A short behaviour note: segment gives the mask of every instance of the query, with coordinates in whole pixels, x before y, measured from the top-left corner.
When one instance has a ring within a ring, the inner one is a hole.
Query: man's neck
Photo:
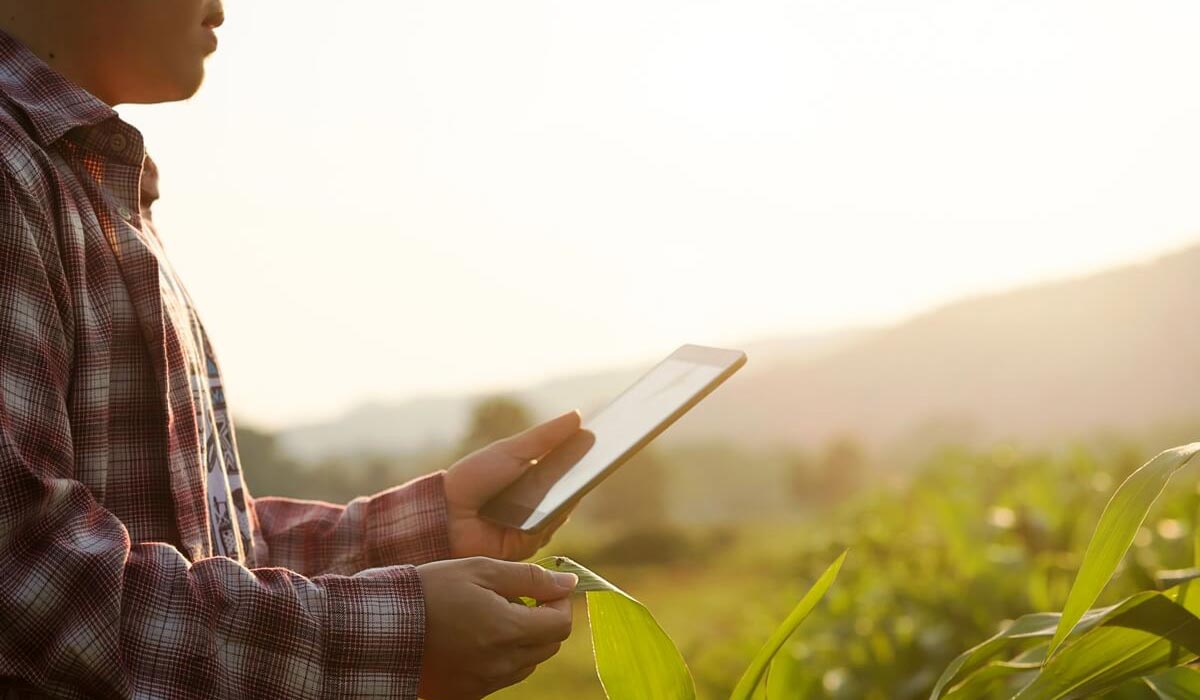
[[[77,31],[77,23],[64,3],[48,0],[41,0],[35,3],[0,0],[0,29],[19,41],[50,66],[69,80],[111,106],[117,103],[105,88],[95,65],[80,48],[86,45]]]

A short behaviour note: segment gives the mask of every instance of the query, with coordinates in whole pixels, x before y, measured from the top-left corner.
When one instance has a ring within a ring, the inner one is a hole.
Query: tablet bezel
[[[747,359],[744,352],[689,344],[680,347],[649,370],[596,413],[602,413],[640,382],[670,359],[723,368],[721,372],[667,417],[653,426],[629,448],[587,482],[574,494],[551,511],[542,511],[504,499],[505,495],[517,482],[504,490],[480,509],[480,515],[499,524],[528,533],[538,533],[564,512],[572,508],[584,496],[725,381],[744,365]],[[586,422],[581,429],[588,429]]]

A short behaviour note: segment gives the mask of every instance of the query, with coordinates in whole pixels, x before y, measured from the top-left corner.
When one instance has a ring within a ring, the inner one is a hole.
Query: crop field
[[[572,557],[641,601],[675,642],[690,671],[698,698],[728,698],[761,646],[831,562],[848,549],[844,567],[819,604],[781,648],[755,697],[916,699],[938,697],[1053,698],[1105,696],[1127,698],[1197,697],[1196,673],[1185,667],[1200,650],[1196,595],[1187,595],[1198,552],[1196,466],[1181,468],[1191,453],[1169,454],[1134,472],[1158,451],[1115,446],[1027,452],[1004,446],[988,451],[946,450],[918,467],[905,485],[867,490],[826,509],[787,519],[645,533],[645,541],[664,543],[663,556],[630,563],[605,544],[611,534],[572,522],[545,552]],[[495,695],[499,698],[605,698],[593,658],[583,597],[577,602],[575,632],[562,651],[523,683]],[[964,653],[1007,629],[1008,633],[969,656]],[[1114,611],[1089,613],[1085,610],[1120,604]]]

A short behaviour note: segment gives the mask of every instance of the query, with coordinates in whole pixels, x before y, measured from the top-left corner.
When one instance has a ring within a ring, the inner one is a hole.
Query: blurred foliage
[[[993,634],[1008,621],[1033,610],[1060,610],[1104,504],[1119,482],[1155,451],[1113,438],[1100,448],[1069,447],[1029,452],[1004,444],[985,452],[945,448],[913,468],[913,477],[899,489],[873,489],[795,520],[774,518],[718,528],[689,527],[680,540],[698,550],[665,563],[603,564],[605,575],[639,597],[678,643],[695,676],[700,698],[727,697],[743,668],[763,640],[830,560],[847,545],[853,553],[834,588],[782,654],[780,669],[798,698],[924,698],[943,669],[956,655]],[[1120,571],[1097,604],[1108,604],[1153,585],[1153,571],[1190,566],[1197,500],[1196,489],[1176,486],[1156,506]],[[561,653],[520,686],[499,693],[500,698],[604,697],[594,680],[586,639],[572,638]],[[615,535],[567,526],[552,547],[588,562],[605,548],[596,542]],[[713,546],[706,533],[721,532],[720,546]]]
[[[252,427],[238,426],[237,435],[239,454],[250,491],[255,496],[280,496],[343,503],[359,496],[372,494],[430,472],[445,468],[453,463],[457,453],[448,449],[431,450],[402,456],[372,454],[332,457],[313,464],[302,463],[285,454],[274,435]]]
[[[858,440],[850,436],[840,436],[829,441],[817,456],[800,451],[792,458],[791,471],[791,489],[796,502],[806,506],[820,508],[837,503],[860,490],[867,478],[867,457],[865,449]]]
[[[664,457],[651,446],[643,450],[612,474],[578,506],[577,513],[580,518],[640,530],[661,528],[669,520],[668,503],[668,474]]]
[[[534,424],[529,409],[521,401],[507,396],[499,395],[483,399],[472,410],[469,427],[459,447],[459,453],[465,456],[494,442],[524,431]]]
[[[773,672],[785,673],[796,697],[902,699],[925,697],[952,658],[998,631],[1006,622],[1031,611],[1060,611],[1105,501],[1124,478],[1162,447],[1188,442],[1197,435],[1194,425],[1171,426],[1138,442],[1110,434],[1046,449],[1000,444],[988,449],[949,447],[929,451],[920,460],[889,461],[888,452],[866,454],[848,437],[805,451],[713,443],[657,446],[644,463],[631,462],[592,494],[544,553],[564,554],[595,567],[647,605],[687,658],[701,698],[727,697],[753,654],[828,563],[847,547],[853,552],[825,601],[805,623],[804,632],[787,643]],[[361,455],[304,466],[282,454],[271,435],[240,427],[238,437],[251,492],[339,501],[380,490],[452,463],[464,446],[398,456]],[[1155,571],[1190,567],[1199,496],[1182,477],[1155,507],[1098,606],[1155,586]],[[495,695],[504,700],[555,698],[602,699],[587,634],[576,634],[526,682]],[[632,493],[643,500],[627,512],[621,505]],[[583,605],[576,605],[576,630],[584,630]]]

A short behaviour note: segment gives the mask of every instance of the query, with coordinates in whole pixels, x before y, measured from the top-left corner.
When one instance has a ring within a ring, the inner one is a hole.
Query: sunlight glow
[[[204,90],[187,104],[119,109],[141,129],[163,173],[156,220],[224,359],[230,393],[243,418],[270,425],[328,416],[360,400],[521,384],[566,372],[656,358],[685,342],[736,343],[766,335],[895,321],[951,299],[1151,256],[1188,243],[1200,233],[1200,93],[1192,88],[1200,61],[1200,5],[1181,1],[914,2],[774,0],[618,0],[602,3],[365,0],[340,6],[306,0],[226,0],[228,20]]]

